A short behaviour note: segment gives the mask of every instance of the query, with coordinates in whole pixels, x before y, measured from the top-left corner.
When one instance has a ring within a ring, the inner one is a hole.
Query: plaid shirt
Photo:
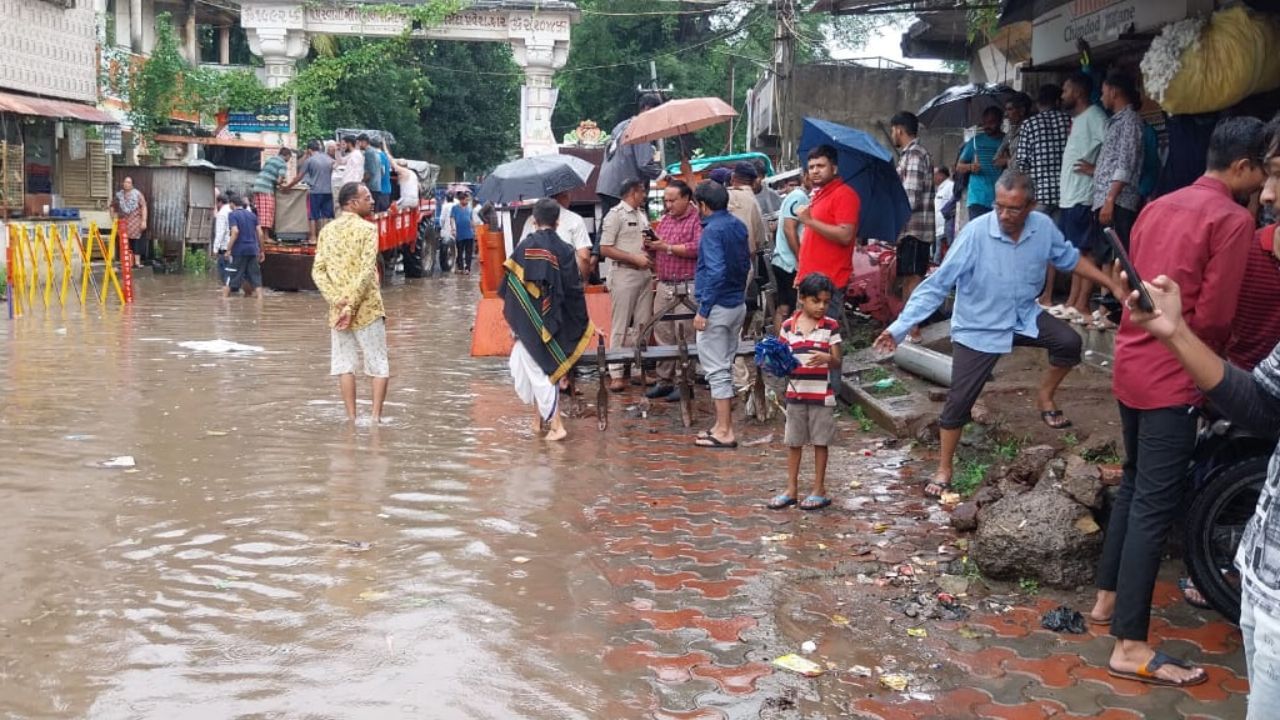
[[[677,218],[667,214],[662,217],[655,229],[655,234],[665,243],[670,246],[682,246],[689,252],[687,257],[680,257],[663,252],[656,255],[656,272],[658,281],[670,283],[693,281],[696,271],[698,250],[702,227],[700,213],[691,206],[684,216]]]
[[[911,206],[911,215],[901,237],[911,236],[926,243],[932,242],[935,236],[934,221],[934,194],[932,162],[928,152],[917,141],[913,139],[903,150],[898,165],[898,173]]]
[[[1058,110],[1047,110],[1039,113],[1026,121],[1021,128],[1021,135],[1014,154],[1014,161],[1017,167],[1031,176],[1035,184],[1037,201],[1042,204],[1058,206],[1060,197],[1060,181],[1064,152],[1071,127],[1071,117],[1065,112]]]

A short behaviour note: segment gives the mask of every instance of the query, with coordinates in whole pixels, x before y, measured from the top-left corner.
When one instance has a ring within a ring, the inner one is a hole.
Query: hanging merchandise
[[[1170,115],[1213,112],[1229,108],[1251,95],[1280,88],[1280,54],[1273,51],[1280,42],[1280,24],[1272,16],[1254,13],[1240,5],[1214,14],[1208,19],[1194,18],[1170,24],[1152,42],[1140,65],[1146,90]]]

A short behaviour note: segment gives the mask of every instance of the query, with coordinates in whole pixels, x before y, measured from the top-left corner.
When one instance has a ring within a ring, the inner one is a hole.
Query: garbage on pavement
[[[808,677],[816,677],[822,675],[825,671],[823,667],[812,661],[795,654],[787,654],[774,659],[771,663],[780,668]]]
[[[1084,634],[1086,631],[1084,619],[1081,613],[1065,605],[1061,605],[1055,609],[1048,612],[1042,617],[1041,624],[1043,628],[1056,632],[1065,632],[1071,634]]]

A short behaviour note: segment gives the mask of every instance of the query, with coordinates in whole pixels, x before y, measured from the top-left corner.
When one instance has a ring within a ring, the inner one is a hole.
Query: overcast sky
[[[901,36],[911,24],[912,19],[906,19],[896,25],[887,27],[871,37],[867,44],[861,48],[851,49],[836,47],[832,48],[833,57],[837,59],[860,57],[873,57],[878,56],[905,63],[918,70],[935,71],[945,71],[941,61],[908,59],[904,58],[901,51]]]

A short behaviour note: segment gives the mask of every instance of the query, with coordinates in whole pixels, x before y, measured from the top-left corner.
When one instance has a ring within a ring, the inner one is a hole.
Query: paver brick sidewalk
[[[1082,636],[1058,635],[1039,628],[1042,613],[1062,603],[1087,610],[1091,592],[1015,595],[1007,612],[986,612],[974,596],[960,599],[973,612],[961,622],[907,618],[895,601],[914,592],[932,592],[937,576],[964,552],[943,511],[923,497],[910,466],[890,473],[878,468],[899,451],[877,447],[877,440],[841,422],[842,442],[832,450],[829,487],[837,503],[823,513],[769,512],[762,504],[782,488],[786,452],[777,441],[727,452],[692,448],[689,437],[653,416],[620,423],[613,455],[643,470],[634,481],[603,489],[583,517],[614,598],[587,611],[604,615],[615,629],[600,657],[607,672],[632,677],[626,693],[612,702],[612,717],[697,718],[1077,718],[1243,718],[1246,688],[1239,631],[1210,612],[1186,607],[1173,583],[1181,563],[1169,562],[1157,591],[1151,633],[1164,651],[1202,663],[1210,674],[1209,683],[1190,689],[1157,688],[1108,676],[1105,667],[1112,640],[1091,630]],[[829,668],[820,678],[805,678],[775,669],[769,661],[812,639],[818,647],[809,657]],[[909,677],[905,691],[888,690],[881,680],[885,674]],[[748,425],[742,439],[762,438],[771,429]]]

